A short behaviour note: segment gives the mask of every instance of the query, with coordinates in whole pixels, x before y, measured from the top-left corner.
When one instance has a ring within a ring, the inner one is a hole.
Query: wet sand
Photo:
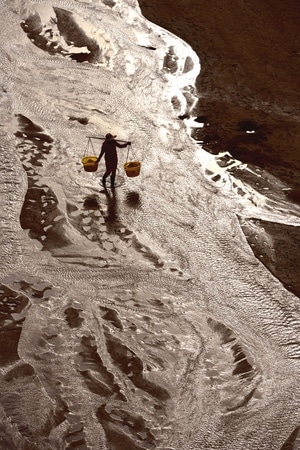
[[[205,149],[214,155],[227,150],[234,157],[242,161],[265,169],[289,186],[288,199],[299,204],[300,180],[300,77],[300,35],[299,31],[300,9],[297,1],[267,0],[263,2],[256,0],[249,2],[242,0],[209,1],[193,0],[160,1],[156,0],[140,0],[140,5],[143,15],[148,19],[177,35],[190,44],[200,57],[201,71],[196,83],[199,99],[196,109],[188,112],[195,116],[202,116],[206,124],[203,129],[197,129],[194,134],[195,138],[202,141]],[[297,258],[300,244],[300,233],[298,228],[269,223],[267,225],[261,221],[260,225],[272,238],[272,247],[264,250],[264,258],[260,257],[263,249],[259,243],[255,243],[251,238],[252,233],[246,234],[247,230],[251,229],[251,224],[245,225],[243,229],[254,253],[286,287],[299,296],[300,265]]]
[[[204,190],[189,199],[186,191],[180,204],[167,194],[157,197],[164,185],[152,186],[150,195],[137,184],[127,185],[123,171],[118,177],[118,189],[114,192],[99,185],[99,175],[85,174],[80,160],[79,149],[85,124],[92,123],[92,97],[100,80],[104,87],[96,101],[107,115],[112,111],[110,88],[116,81],[99,71],[83,66],[59,62],[57,58],[39,56],[22,42],[14,27],[15,11],[11,6],[8,25],[2,28],[12,42],[11,68],[16,69],[14,93],[10,92],[14,116],[15,146],[3,166],[5,213],[2,255],[5,264],[0,288],[1,374],[0,440],[5,449],[68,449],[109,448],[117,450],[205,448],[229,450],[236,448],[269,450],[270,446],[284,449],[296,443],[299,429],[299,395],[297,382],[299,351],[295,338],[299,325],[296,304],[280,287],[247,253],[235,226],[224,233],[212,220],[231,220],[232,211],[223,218],[209,212]],[[120,78],[129,120],[135,121],[141,110],[129,88],[124,87],[123,74]],[[149,67],[141,66],[134,81],[141,82],[136,98],[148,92],[149,75],[156,64]],[[240,225],[255,245],[258,223],[249,220]],[[149,138],[157,134],[156,122],[142,117],[136,123],[149,127]],[[95,15],[94,2],[86,12],[91,24]],[[198,199],[203,203],[203,213],[193,215]],[[263,256],[272,262],[275,256],[267,248]],[[127,220],[126,214],[143,216],[140,220]],[[112,113],[115,124],[125,111]],[[119,31],[125,32],[129,22],[119,23]],[[85,93],[81,95],[84,76]],[[171,176],[165,186],[172,186]],[[168,167],[169,157],[162,165]],[[156,118],[156,107],[151,118]]]

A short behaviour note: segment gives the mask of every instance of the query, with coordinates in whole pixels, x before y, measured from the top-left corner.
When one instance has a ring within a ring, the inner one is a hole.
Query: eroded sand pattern
[[[263,220],[297,228],[300,222],[299,205],[286,202],[279,188],[266,196],[242,179],[234,178],[225,163],[209,154],[190,138],[187,126],[179,115],[184,116],[196,102],[194,82],[201,66],[193,50],[177,37],[143,19],[136,2],[118,1],[35,2],[20,0],[13,6],[2,1],[1,52],[1,198],[0,377],[0,440],[3,449],[187,450],[196,449],[284,450],[297,447],[299,423],[299,299],[283,286],[293,279],[280,280],[275,243],[261,226]],[[87,145],[87,136],[103,136],[107,131],[132,142],[131,156],[143,161],[140,176],[131,178],[125,175],[126,150],[120,149],[116,190],[104,189],[100,183],[105,164],[101,161],[97,172],[86,172],[80,162]],[[254,256],[249,241],[265,250],[259,259]],[[241,163],[228,158],[228,166]],[[271,187],[273,177],[264,174]]]

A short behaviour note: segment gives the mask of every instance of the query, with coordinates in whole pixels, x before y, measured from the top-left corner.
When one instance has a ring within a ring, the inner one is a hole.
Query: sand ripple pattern
[[[1,209],[0,364],[0,440],[6,449],[67,450],[109,449],[114,450],[189,450],[196,449],[285,450],[299,446],[299,303],[252,253],[241,229],[241,209],[232,195],[219,189],[207,179],[195,157],[195,148],[178,116],[181,107],[191,108],[194,100],[193,81],[198,62],[192,50],[179,39],[145,21],[133,1],[59,1],[51,8],[49,2],[20,0],[14,6],[1,1],[1,134],[0,201]],[[95,174],[83,171],[81,159],[86,149],[86,136],[104,134],[108,129],[133,142],[132,149],[142,162],[141,175],[134,179],[127,178],[122,168],[126,155],[120,149],[116,191],[104,191],[100,183],[103,164]]]

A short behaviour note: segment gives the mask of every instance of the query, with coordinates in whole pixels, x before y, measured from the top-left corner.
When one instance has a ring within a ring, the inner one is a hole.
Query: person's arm
[[[128,146],[129,145],[131,145],[131,142],[129,141],[123,144],[121,144],[116,141],[115,142],[117,147],[120,148],[124,148]]]
[[[105,152],[104,146],[102,144],[102,148],[98,158],[97,161],[98,163],[100,161]]]

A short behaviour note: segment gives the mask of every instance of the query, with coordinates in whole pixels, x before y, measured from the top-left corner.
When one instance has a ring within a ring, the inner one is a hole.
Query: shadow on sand
[[[105,218],[105,223],[106,221],[107,226],[114,226],[118,220],[117,207],[117,199],[115,189],[108,190],[105,186],[103,192],[105,193],[107,204],[107,214]]]

